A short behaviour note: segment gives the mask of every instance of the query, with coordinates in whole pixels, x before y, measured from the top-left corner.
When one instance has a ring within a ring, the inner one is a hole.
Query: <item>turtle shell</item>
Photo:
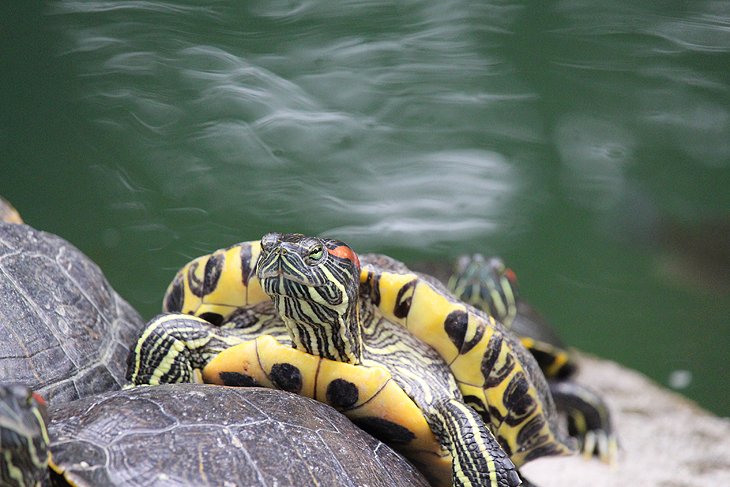
[[[52,408],[49,432],[54,470],[75,485],[224,485],[269,486],[273,485],[404,486],[428,486],[417,470],[387,446],[365,433],[329,406],[288,392],[258,388],[234,388],[196,384],[171,384],[110,392]]]
[[[143,326],[142,318],[111,287],[96,264],[68,242],[52,234],[36,230],[26,225],[0,223],[0,337],[0,377],[3,382],[20,382],[29,386],[53,405],[98,393],[120,388],[124,381],[128,347]]]

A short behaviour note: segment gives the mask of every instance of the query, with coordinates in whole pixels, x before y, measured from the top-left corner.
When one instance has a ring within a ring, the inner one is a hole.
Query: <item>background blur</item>
[[[503,1],[192,1],[70,1],[1,3],[0,15],[0,194],[12,201],[29,224],[64,236],[98,263],[119,292],[148,319],[158,311],[164,290],[177,269],[193,257],[273,230],[337,236],[359,250],[385,252],[407,261],[449,261],[464,251],[501,254],[518,273],[524,295],[554,323],[569,344],[638,369],[724,416],[730,411],[730,2],[709,0],[636,2],[627,0]]]

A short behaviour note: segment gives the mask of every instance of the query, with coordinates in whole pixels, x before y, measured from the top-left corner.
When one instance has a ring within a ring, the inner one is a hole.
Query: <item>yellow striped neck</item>
[[[294,348],[304,351],[310,354],[333,360],[357,365],[362,362],[362,344],[361,327],[359,321],[358,302],[350,303],[346,301],[336,306],[328,306],[308,300],[297,299],[287,296],[273,295],[273,301],[289,333]]]

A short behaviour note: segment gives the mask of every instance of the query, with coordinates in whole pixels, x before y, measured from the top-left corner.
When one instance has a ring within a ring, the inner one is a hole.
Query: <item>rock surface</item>
[[[524,466],[522,472],[525,477],[540,487],[627,487],[631,486],[660,487],[685,487],[730,486],[730,419],[713,416],[685,398],[661,387],[644,376],[610,361],[602,360],[580,355],[581,369],[578,380],[603,394],[613,413],[620,445],[619,458],[616,465],[608,466],[596,460],[585,460],[581,457],[539,459]]]

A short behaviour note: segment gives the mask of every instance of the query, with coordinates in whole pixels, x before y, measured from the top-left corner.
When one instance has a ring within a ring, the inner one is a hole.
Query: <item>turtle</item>
[[[4,337],[0,344],[0,382],[18,382],[26,384],[50,402],[55,404],[122,387],[125,381],[125,361],[131,343],[145,324],[140,315],[114,291],[97,265],[66,240],[23,224],[0,223],[0,334]]]
[[[460,257],[455,263],[453,273],[448,281],[448,287],[456,296],[480,310],[498,319],[513,333],[518,336],[525,347],[533,354],[546,377],[558,409],[567,417],[569,434],[579,440],[579,446],[585,457],[596,456],[609,465],[616,462],[618,443],[614,430],[609,409],[603,398],[591,389],[576,382],[574,378],[578,368],[575,358],[553,328],[520,294],[517,276],[499,257],[486,258],[479,253]]]
[[[280,485],[313,485],[317,483],[355,487],[366,484],[374,486],[428,486],[427,482],[417,470],[389,447],[371,437],[326,405],[291,393],[260,388],[240,389],[198,384],[180,384],[112,391],[51,407],[47,413],[45,403],[25,385],[0,385],[0,440],[3,454],[0,460],[0,485],[18,487],[54,484],[78,486],[119,485],[238,485],[257,486]],[[54,418],[47,424],[47,416]]]
[[[130,352],[127,377],[132,386],[197,381],[233,386],[267,386],[303,394],[334,406],[363,428],[400,450],[436,485],[484,485],[504,487],[521,484],[516,468],[539,456],[571,454],[574,448],[556,426],[554,405],[543,376],[533,357],[501,324],[452,297],[435,279],[422,277],[386,256],[364,256],[362,263],[352,248],[339,240],[294,234],[268,233],[259,241],[243,242],[192,260],[176,274],[163,299],[163,313],[151,320]]]
[[[46,428],[47,416],[46,404],[43,398],[22,383],[0,383],[0,485],[7,487],[22,487],[37,486],[48,477],[48,463],[50,458],[48,433]]]
[[[24,223],[20,215],[14,207],[7,200],[0,196],[0,222],[13,223],[18,223],[16,224]]]

